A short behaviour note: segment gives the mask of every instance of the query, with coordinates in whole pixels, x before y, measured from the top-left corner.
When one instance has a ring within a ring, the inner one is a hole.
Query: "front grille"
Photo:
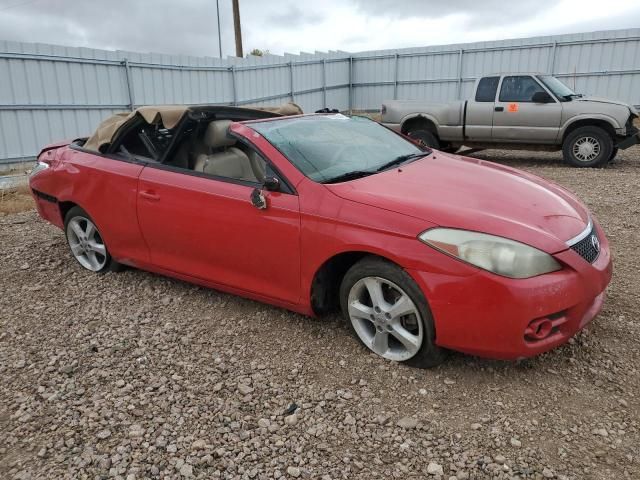
[[[597,258],[600,252],[600,246],[596,231],[593,227],[585,237],[569,247],[580,255],[583,259],[592,264]]]

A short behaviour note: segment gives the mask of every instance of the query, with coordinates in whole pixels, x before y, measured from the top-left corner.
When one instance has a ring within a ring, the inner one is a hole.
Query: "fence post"
[[[295,103],[295,93],[294,84],[293,65],[293,61],[289,62],[290,83],[290,92],[291,102]]]
[[[548,72],[552,75],[554,74],[555,64],[556,53],[557,41],[554,40],[552,45],[552,49],[549,61],[548,70]]]
[[[323,108],[327,108],[327,91],[326,86],[327,88],[326,75],[326,60],[324,57],[322,60],[322,77],[323,99]]]
[[[125,72],[125,77],[127,89],[130,110],[133,111],[135,106],[135,102],[133,90],[133,79],[131,75],[130,66],[127,58],[126,58],[121,62],[124,68]]]
[[[458,63],[457,72],[457,96],[458,100],[460,100],[462,95],[462,78],[463,56],[463,49],[459,49]]]
[[[393,99],[397,101],[398,85],[398,77],[399,73],[398,72],[399,56],[397,52],[396,52],[394,56],[395,60],[394,75],[394,86]]]
[[[349,56],[349,76],[348,99],[348,106],[349,114],[353,114],[353,60],[353,56]]]
[[[232,91],[233,97],[232,104],[233,106],[237,106],[238,100],[237,95],[236,74],[236,69],[234,64],[230,68],[231,73],[232,77]]]

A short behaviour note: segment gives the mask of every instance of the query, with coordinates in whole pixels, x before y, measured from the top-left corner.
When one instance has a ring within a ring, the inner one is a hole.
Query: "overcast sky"
[[[240,0],[245,53],[256,47],[277,54],[333,50],[356,51],[431,45],[634,27],[640,26],[640,0],[315,0]],[[218,56],[216,0],[0,0],[0,40],[15,40],[97,48],[196,55]],[[231,0],[220,0],[223,56],[234,54]]]

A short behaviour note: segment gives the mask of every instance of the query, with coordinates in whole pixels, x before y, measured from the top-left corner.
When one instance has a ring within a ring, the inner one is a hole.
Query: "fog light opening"
[[[536,340],[541,340],[547,337],[552,333],[553,327],[551,320],[544,318],[542,319],[537,319],[531,322],[525,333],[527,337]]]

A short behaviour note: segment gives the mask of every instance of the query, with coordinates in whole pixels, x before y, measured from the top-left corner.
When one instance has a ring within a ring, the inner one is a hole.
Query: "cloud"
[[[276,54],[286,52],[339,50],[357,51],[469,42],[615,28],[629,28],[640,24],[640,3],[635,0],[608,0],[605,6],[600,0],[526,0],[506,2],[502,0],[450,0],[446,2],[431,0],[329,0],[302,3],[298,0],[240,0],[244,51],[258,48]],[[218,39],[215,0],[111,0],[104,2],[85,0],[37,0],[5,11],[0,2],[0,40],[12,40],[88,47],[174,54],[218,56]],[[230,0],[219,0],[221,12],[223,54],[232,56],[235,51]]]
[[[284,11],[279,11],[268,16],[265,24],[280,26],[286,28],[298,27],[306,25],[317,25],[325,20],[326,16],[318,13],[313,13],[303,10],[298,5],[291,5]]]
[[[509,19],[516,22],[525,17],[535,16],[550,6],[557,4],[558,0],[521,0],[515,1],[493,0],[449,0],[445,2],[438,0],[353,0],[359,12],[365,15],[380,16],[385,16],[393,18],[440,18],[458,14],[462,14],[479,22],[497,23]]]

